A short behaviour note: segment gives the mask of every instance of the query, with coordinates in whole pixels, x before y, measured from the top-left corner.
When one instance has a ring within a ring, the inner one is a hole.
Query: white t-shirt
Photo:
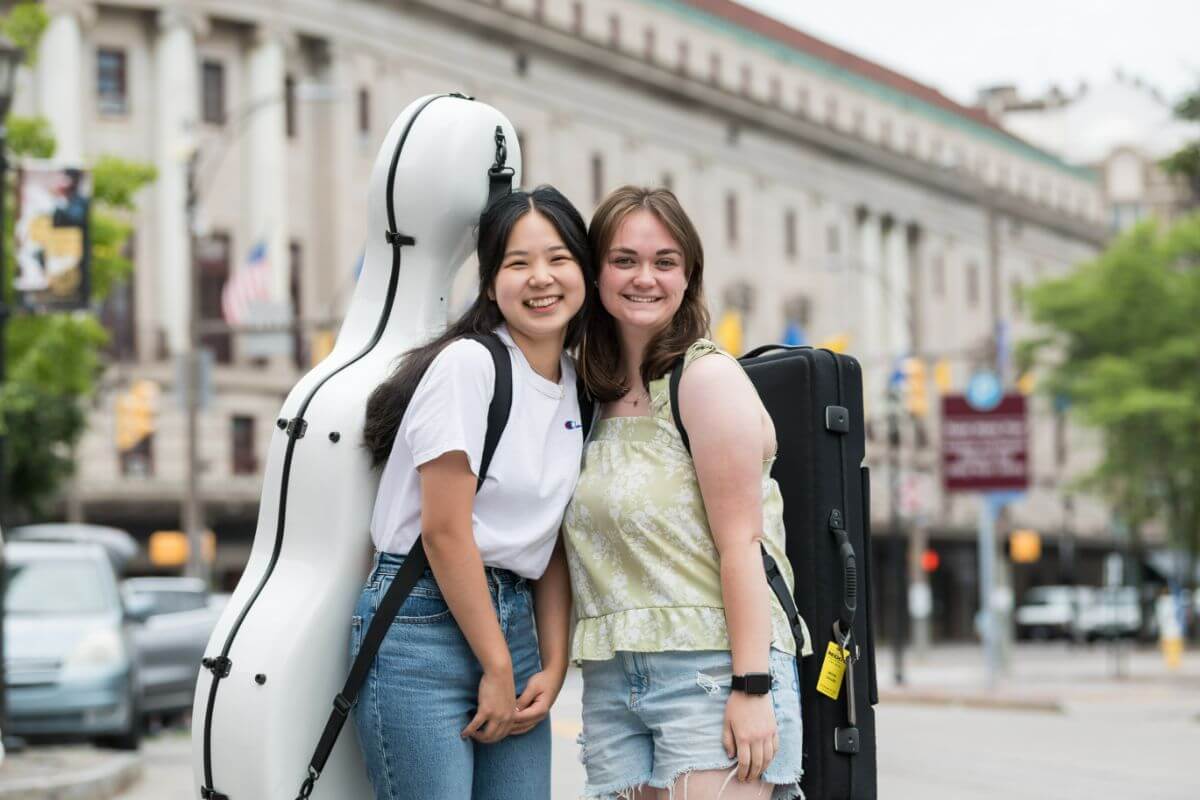
[[[508,348],[514,376],[510,417],[494,454],[483,485],[474,498],[473,521],[475,540],[485,565],[507,569],[529,579],[540,578],[549,562],[567,504],[577,484],[582,454],[582,429],[572,361],[563,354],[560,382],[556,384],[535,373],[503,325],[495,331]],[[463,339],[449,344],[433,361],[420,382],[405,413],[392,450],[382,474],[370,529],[377,550],[406,555],[419,534],[421,513],[419,473],[416,468],[450,451],[465,451],[472,472],[478,476],[487,422],[487,411],[494,392],[495,367],[488,350],[475,340]]]

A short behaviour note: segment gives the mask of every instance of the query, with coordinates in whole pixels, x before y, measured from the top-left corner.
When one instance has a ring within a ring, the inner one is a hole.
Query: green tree
[[[1186,145],[1163,161],[1161,166],[1170,174],[1181,176],[1188,181],[1195,201],[1200,203],[1200,138]],[[1200,122],[1200,86],[1195,91],[1183,98],[1175,107],[1176,116],[1184,120]]]
[[[1023,343],[1021,357],[1027,363],[1037,362],[1047,371],[1046,391],[1069,398],[1073,416],[1100,432],[1104,444],[1103,460],[1087,481],[1107,498],[1116,514],[1130,527],[1137,548],[1142,527],[1153,519],[1164,523],[1174,544],[1190,553],[1188,576],[1194,575],[1200,537],[1200,323],[1200,214],[1166,227],[1152,221],[1138,225],[1113,242],[1105,252],[1067,276],[1043,282],[1027,292],[1033,318],[1049,332],[1044,338]]]
[[[28,515],[42,514],[74,467],[72,450],[85,428],[85,407],[103,367],[102,350],[109,336],[94,314],[86,311],[13,316],[6,327],[8,376],[0,391],[0,428],[6,436],[5,485],[6,506],[1,512],[19,510]],[[92,164],[93,204],[90,222],[91,304],[94,311],[113,288],[129,276],[133,266],[123,253],[131,228],[127,221],[138,190],[155,178],[151,166],[104,156]],[[52,157],[56,143],[45,119],[9,117],[6,122],[9,159]],[[45,22],[45,12],[37,3],[18,3],[0,23],[0,29],[32,55]],[[13,276],[12,218],[10,214],[3,233],[7,276]],[[6,303],[11,309],[13,295],[10,281],[3,288]],[[10,171],[7,208],[12,209],[13,183]]]

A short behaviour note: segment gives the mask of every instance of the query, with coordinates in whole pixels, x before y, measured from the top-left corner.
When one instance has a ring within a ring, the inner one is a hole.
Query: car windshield
[[[1035,588],[1028,593],[1024,602],[1028,605],[1052,605],[1069,603],[1069,596],[1061,590],[1055,589]]]
[[[21,563],[8,562],[5,567],[7,587],[5,612],[14,615],[58,615],[100,613],[111,610],[114,604],[111,593],[106,590],[100,564],[89,560],[74,559],[70,560],[40,560]]]

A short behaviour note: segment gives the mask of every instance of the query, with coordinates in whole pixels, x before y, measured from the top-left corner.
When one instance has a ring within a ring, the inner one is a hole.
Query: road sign
[[[1029,485],[1028,434],[1025,397],[1019,394],[1003,395],[990,410],[977,410],[964,395],[948,395],[942,398],[942,448],[941,459],[944,490],[948,492],[1012,490],[1025,490]]]

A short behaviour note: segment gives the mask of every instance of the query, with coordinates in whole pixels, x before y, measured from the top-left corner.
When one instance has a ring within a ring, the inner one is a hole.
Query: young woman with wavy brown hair
[[[709,320],[703,297],[703,247],[695,228],[671,191],[625,186],[605,197],[588,227],[600,304],[585,327],[579,362],[580,375],[600,405],[578,484],[563,523],[577,622],[570,655],[583,668],[583,750],[589,798],[785,799],[799,796],[802,741],[795,653],[798,644],[767,584],[760,550],[765,545],[792,582],[784,551],[781,495],[770,473],[775,451],[775,430],[751,383],[735,360],[706,339]],[[672,366],[683,359],[679,409],[692,444],[690,456],[673,422],[668,381]]]

